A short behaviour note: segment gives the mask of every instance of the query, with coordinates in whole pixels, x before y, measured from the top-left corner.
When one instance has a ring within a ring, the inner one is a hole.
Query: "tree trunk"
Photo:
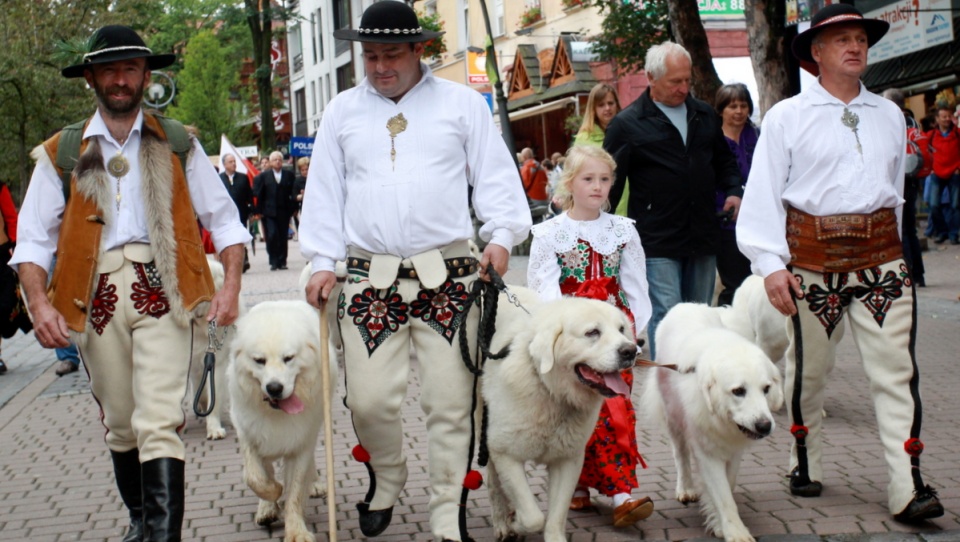
[[[254,78],[256,82],[260,110],[261,124],[260,142],[261,152],[266,153],[271,152],[276,149],[276,136],[273,118],[273,102],[271,53],[272,31],[272,18],[270,0],[266,0],[267,6],[263,6],[264,0],[245,0],[248,23],[251,29],[254,53]]]
[[[758,84],[759,98],[758,104],[761,117],[776,103],[790,96],[790,84],[785,64],[785,4],[780,0],[745,0],[745,12],[748,37],[748,44],[754,73]]]
[[[698,4],[696,0],[668,0],[668,7],[669,18],[674,35],[678,43],[690,53],[692,61],[692,92],[694,96],[712,105],[715,99],[716,93],[722,83],[713,67],[711,54],[705,30],[700,17]]]

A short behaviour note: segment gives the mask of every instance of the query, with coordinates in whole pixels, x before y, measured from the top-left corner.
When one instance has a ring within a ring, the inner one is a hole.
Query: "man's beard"
[[[139,108],[142,101],[144,90],[143,81],[137,86],[133,86],[121,87],[115,86],[108,88],[104,88],[98,85],[94,85],[94,90],[99,102],[105,111],[112,116],[125,116],[135,111]],[[114,99],[111,95],[116,91],[124,92],[128,95],[121,100]]]

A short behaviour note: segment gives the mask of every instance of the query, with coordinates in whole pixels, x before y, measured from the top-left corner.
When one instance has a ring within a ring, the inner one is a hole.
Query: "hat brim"
[[[333,32],[335,39],[363,42],[386,43],[416,43],[429,41],[446,33],[424,30],[418,34],[367,33],[361,34],[358,30],[350,29],[340,29]]]
[[[853,23],[863,25],[867,35],[868,47],[871,47],[881,40],[889,29],[889,23],[876,19],[862,19],[853,21],[849,20],[839,21],[835,23],[821,25],[815,28],[811,28],[797,35],[793,40],[791,49],[794,56],[801,60],[809,62],[815,62],[811,53],[811,47],[813,40],[819,32],[831,26],[838,24],[849,24]]]
[[[152,71],[168,67],[174,63],[176,59],[176,54],[157,54],[147,55],[142,52],[136,51],[119,51],[115,53],[102,55],[83,63],[66,67],[61,70],[62,76],[66,78],[73,78],[82,77],[86,69],[94,65],[138,58],[145,58],[147,62],[147,68]]]

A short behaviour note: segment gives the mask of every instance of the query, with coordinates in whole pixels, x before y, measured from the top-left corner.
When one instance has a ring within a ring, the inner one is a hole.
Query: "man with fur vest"
[[[121,498],[129,510],[132,522],[123,540],[180,541],[184,509],[184,446],[178,432],[186,420],[180,403],[186,391],[191,348],[191,318],[204,315],[224,327],[237,318],[244,244],[251,238],[239,220],[235,206],[199,143],[177,122],[146,113],[140,108],[144,89],[149,86],[151,71],[171,65],[174,54],[154,54],[135,31],[125,26],[106,26],[96,31],[82,60],[62,70],[64,78],[82,77],[95,92],[98,108],[91,118],[65,128],[33,151],[37,163],[22,208],[18,245],[10,264],[19,271],[38,341],[45,348],[67,347],[72,338],[78,345],[104,425]],[[215,293],[196,219],[211,233],[225,270],[224,288]],[[47,274],[56,255],[56,263],[48,286]]]

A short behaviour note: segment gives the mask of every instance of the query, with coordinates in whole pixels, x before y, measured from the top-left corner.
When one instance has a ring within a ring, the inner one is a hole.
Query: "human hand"
[[[34,334],[42,348],[67,348],[70,344],[70,338],[65,319],[53,306],[46,297],[42,297],[37,303],[31,303],[30,312],[33,322]]]
[[[483,280],[489,282],[490,278],[486,270],[489,264],[493,264],[494,269],[502,278],[508,270],[509,260],[509,251],[504,247],[493,243],[489,243],[484,250],[480,263],[479,277]]]
[[[732,209],[732,213],[731,220],[736,221],[737,220],[741,203],[741,198],[734,196],[730,196],[725,199],[723,210],[726,212]]]
[[[331,271],[319,271],[311,276],[305,289],[306,301],[312,306],[318,309],[322,309],[322,303],[327,301],[332,290],[336,284],[336,275]]]
[[[802,292],[799,281],[793,274],[786,270],[779,270],[767,276],[764,280],[764,286],[771,304],[784,316],[792,316],[798,313],[794,299],[798,299],[802,296]]]

